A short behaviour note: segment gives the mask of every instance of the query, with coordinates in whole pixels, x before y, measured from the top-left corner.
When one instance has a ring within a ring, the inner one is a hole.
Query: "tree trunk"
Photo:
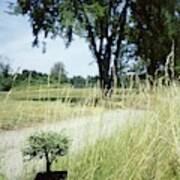
[[[49,159],[48,153],[45,154],[46,162],[46,172],[50,172],[51,170],[51,163]]]
[[[100,82],[100,88],[102,89],[103,95],[103,96],[112,95],[109,93],[111,93],[113,86],[113,76],[111,72],[110,74],[110,60],[108,59],[104,59],[106,60],[99,60],[98,63],[99,72]]]
[[[114,81],[114,87],[115,89],[119,86],[120,82],[119,84],[118,70],[118,63],[117,59],[115,60],[114,61],[114,66],[113,70],[114,78],[113,77]]]
[[[46,172],[50,172],[51,170],[51,163],[47,161],[46,166]]]
[[[150,64],[147,68],[147,72],[149,77],[148,78],[150,85],[154,85],[155,76],[156,70],[156,62],[154,60],[150,60]]]

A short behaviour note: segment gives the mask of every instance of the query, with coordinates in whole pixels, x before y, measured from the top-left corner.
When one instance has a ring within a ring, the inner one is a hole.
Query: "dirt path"
[[[63,122],[47,124],[43,124],[39,127],[28,128],[20,130],[8,131],[4,131],[0,132],[0,147],[1,157],[3,160],[3,164],[2,171],[6,176],[8,180],[19,180],[19,176],[21,175],[23,168],[23,160],[21,152],[21,149],[26,138],[33,133],[37,131],[48,131],[50,130],[58,132],[64,130],[67,135],[71,137],[72,141],[72,144],[70,149],[70,153],[78,150],[82,148],[86,145],[95,143],[97,139],[106,137],[110,135],[115,129],[120,127],[127,119],[131,119],[136,120],[142,115],[142,111],[136,110],[117,110],[115,111],[102,112],[100,115],[95,116],[79,118],[67,120]]]

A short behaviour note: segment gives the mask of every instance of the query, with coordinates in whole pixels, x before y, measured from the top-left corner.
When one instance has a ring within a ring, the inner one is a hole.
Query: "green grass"
[[[69,99],[74,96],[88,99],[90,95],[96,98],[98,90],[88,89],[52,89],[28,89],[24,90],[24,95],[22,90],[14,91],[5,96],[1,94],[0,96],[3,100],[0,109],[0,118],[1,128],[5,127],[6,123],[11,123],[6,126],[12,128],[32,125],[43,122],[46,118],[46,122],[58,121],[64,119],[76,117],[89,114],[96,114],[109,102],[109,107],[136,108],[140,108],[145,110],[145,115],[135,123],[130,119],[121,129],[117,131],[109,138],[99,140],[95,145],[88,146],[81,151],[75,154],[70,154],[64,158],[60,158],[57,163],[53,165],[53,170],[68,170],[69,176],[69,180],[153,180],[180,180],[180,90],[179,86],[164,87],[160,86],[153,89],[146,88],[144,89],[128,89],[130,90],[119,89],[111,100],[101,103],[97,106],[90,104],[76,102],[72,103]],[[41,96],[50,97],[56,97],[63,96],[66,100],[51,101],[51,99],[34,101],[33,99]],[[25,176],[22,180],[31,179],[35,175],[31,172],[30,177]]]
[[[41,87],[38,89],[30,88],[18,90],[14,89],[7,93],[3,92],[0,93],[0,98],[1,102],[0,107],[0,129],[9,130],[19,128],[32,126],[39,123],[45,122],[52,123],[50,122],[60,121],[72,118],[88,115],[93,115],[101,111],[103,107],[95,107],[95,100],[97,95],[96,93],[96,89],[84,89],[62,88],[51,88],[41,89]]]
[[[0,97],[5,99],[23,100],[37,100],[35,101],[42,100],[56,100],[66,98],[80,98],[84,99],[84,98],[97,96],[99,95],[99,91],[97,88],[92,89],[84,89],[66,88],[52,88],[54,87],[49,88],[45,88],[40,86],[41,87],[31,88],[27,88],[16,90],[18,89],[13,89],[12,91],[7,94],[8,93],[0,93]]]
[[[144,108],[147,103],[147,99],[152,99],[152,94],[148,92],[141,92],[140,94],[138,90],[130,89],[118,89],[111,99],[103,100],[101,97],[99,88],[89,88],[79,89],[67,87],[62,87],[58,88],[46,86],[30,86],[25,88],[13,89],[8,92],[0,92],[0,98],[1,102],[0,107],[0,129],[9,130],[19,128],[32,126],[39,123],[46,122],[51,122],[60,121],[72,118],[88,115],[92,115],[102,111],[102,109],[107,108],[125,108],[129,107],[140,108]]]
[[[136,180],[180,180],[180,101],[179,87],[171,87],[163,90],[157,89],[155,95],[155,101],[153,107],[149,103],[149,109],[138,123],[132,123],[130,120],[121,130],[114,133],[111,138],[105,139],[98,142],[95,145],[86,147],[84,151],[78,153],[70,156],[64,159],[60,159],[58,163],[54,165],[54,169],[67,169],[69,173],[69,180]]]
[[[22,101],[8,101],[8,103],[4,103],[4,104],[0,106],[0,128],[6,130],[32,126],[36,124],[44,122],[49,123],[60,121],[72,118],[74,118],[87,115],[92,115],[99,112],[102,108],[87,107],[82,105],[76,106],[71,106],[70,104],[59,102],[44,102]]]
[[[0,180],[5,180],[5,177],[4,176],[0,174]]]

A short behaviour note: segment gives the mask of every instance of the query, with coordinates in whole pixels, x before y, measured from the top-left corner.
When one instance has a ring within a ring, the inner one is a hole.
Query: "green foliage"
[[[26,160],[30,160],[34,158],[41,158],[39,159],[45,158],[46,160],[46,165],[47,171],[50,171],[50,168],[52,164],[57,158],[59,156],[65,156],[67,153],[70,145],[69,140],[65,135],[54,132],[42,132],[40,133],[39,133],[32,135],[28,138],[28,142],[27,146],[23,149],[23,155],[28,159]]]
[[[98,81],[99,77],[97,76],[87,76],[86,80],[87,82],[87,86],[89,87],[93,87],[97,86]]]
[[[78,88],[80,88],[85,87],[86,81],[86,79],[81,76],[75,76],[73,77],[72,77],[70,81],[73,86],[73,87]]]
[[[7,62],[3,62],[5,61],[9,58],[1,56],[0,57],[0,91],[9,91],[12,87],[13,82],[13,78],[11,72],[11,67],[9,63]]]
[[[10,65],[7,63],[0,62],[0,76],[7,77],[9,76],[11,69]]]
[[[107,3],[103,2],[103,3],[99,2],[83,0],[84,1],[73,1],[69,0],[59,1],[58,0],[54,1],[50,0],[51,1],[43,1],[37,0],[39,1],[29,0],[18,0],[15,6],[11,5],[11,9],[16,13],[14,14],[19,14],[28,15],[33,22],[32,24],[33,34],[35,36],[34,45],[38,45],[38,36],[43,31],[45,39],[48,35],[52,35],[52,37],[60,36],[66,38],[67,42],[71,42],[73,33],[74,32],[80,35],[78,32],[82,32],[81,34],[86,33],[86,28],[87,24],[86,19],[84,12],[90,17],[95,20],[103,16]]]
[[[179,40],[180,19],[180,15],[177,9],[180,8],[180,4],[178,0],[174,0],[170,1],[166,0],[162,1],[150,0],[145,1],[143,0],[136,0],[132,5],[131,10],[131,23],[133,24],[131,27],[131,33],[129,33],[129,41],[135,43],[137,46],[137,54],[147,62],[148,66],[148,74],[154,76],[155,72],[160,62],[163,66],[166,62],[166,58],[169,53],[171,52],[172,41],[176,42],[175,43],[175,55],[176,53],[175,61],[179,60],[179,54],[178,50],[180,46]]]
[[[42,86],[46,87],[49,83],[51,85],[49,86],[56,88],[68,86],[72,86],[71,85],[77,88],[83,88],[87,86],[89,87],[93,87],[97,85],[98,77],[99,76],[87,76],[87,78],[85,78],[81,76],[73,76],[72,78],[68,77],[67,73],[64,66],[65,65],[60,62],[56,63],[55,63],[53,67],[51,69],[50,75],[49,75],[45,73],[38,72],[34,70],[33,71],[29,70],[23,70],[22,73],[17,73],[15,76],[14,82],[13,83],[13,87],[17,89],[18,88],[32,86],[36,87]],[[12,78],[7,78],[3,80],[2,80],[0,84],[4,84],[3,85],[3,88],[7,83],[7,87],[9,83],[11,83]],[[0,90],[2,90],[1,87],[1,85],[0,86]],[[87,81],[87,85],[86,83]]]
[[[31,84],[32,85],[40,85],[47,84],[48,80],[48,75],[44,73],[38,72],[34,70],[33,71],[24,69],[22,72],[23,73],[17,73],[16,76],[14,83],[14,85],[15,87],[20,86],[26,86]]]
[[[67,73],[65,67],[65,66],[62,62],[59,62],[55,63],[51,69],[51,73],[49,74],[51,74],[51,78],[52,78],[58,82],[59,83],[64,83],[68,81]]]
[[[0,174],[0,180],[4,180],[7,179],[3,176],[5,175]]]
[[[6,78],[2,77],[0,77],[0,91],[9,91],[12,87],[13,82],[13,78],[10,76]]]

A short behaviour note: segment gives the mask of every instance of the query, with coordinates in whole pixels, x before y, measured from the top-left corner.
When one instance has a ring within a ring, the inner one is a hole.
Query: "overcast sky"
[[[11,64],[14,70],[19,69],[17,68],[24,69],[35,70],[48,73],[55,62],[62,61],[65,65],[68,72],[70,76],[75,75],[80,75],[84,76],[97,74],[97,67],[95,63],[92,63],[94,60],[90,52],[87,44],[84,40],[76,38],[68,49],[66,49],[63,41],[59,38],[55,40],[47,40],[47,50],[45,54],[42,53],[42,48],[32,48],[32,44],[33,38],[31,31],[30,25],[25,17],[19,16],[13,16],[8,14],[4,12],[7,8],[7,0],[0,0],[0,55],[6,56],[11,59]]]

